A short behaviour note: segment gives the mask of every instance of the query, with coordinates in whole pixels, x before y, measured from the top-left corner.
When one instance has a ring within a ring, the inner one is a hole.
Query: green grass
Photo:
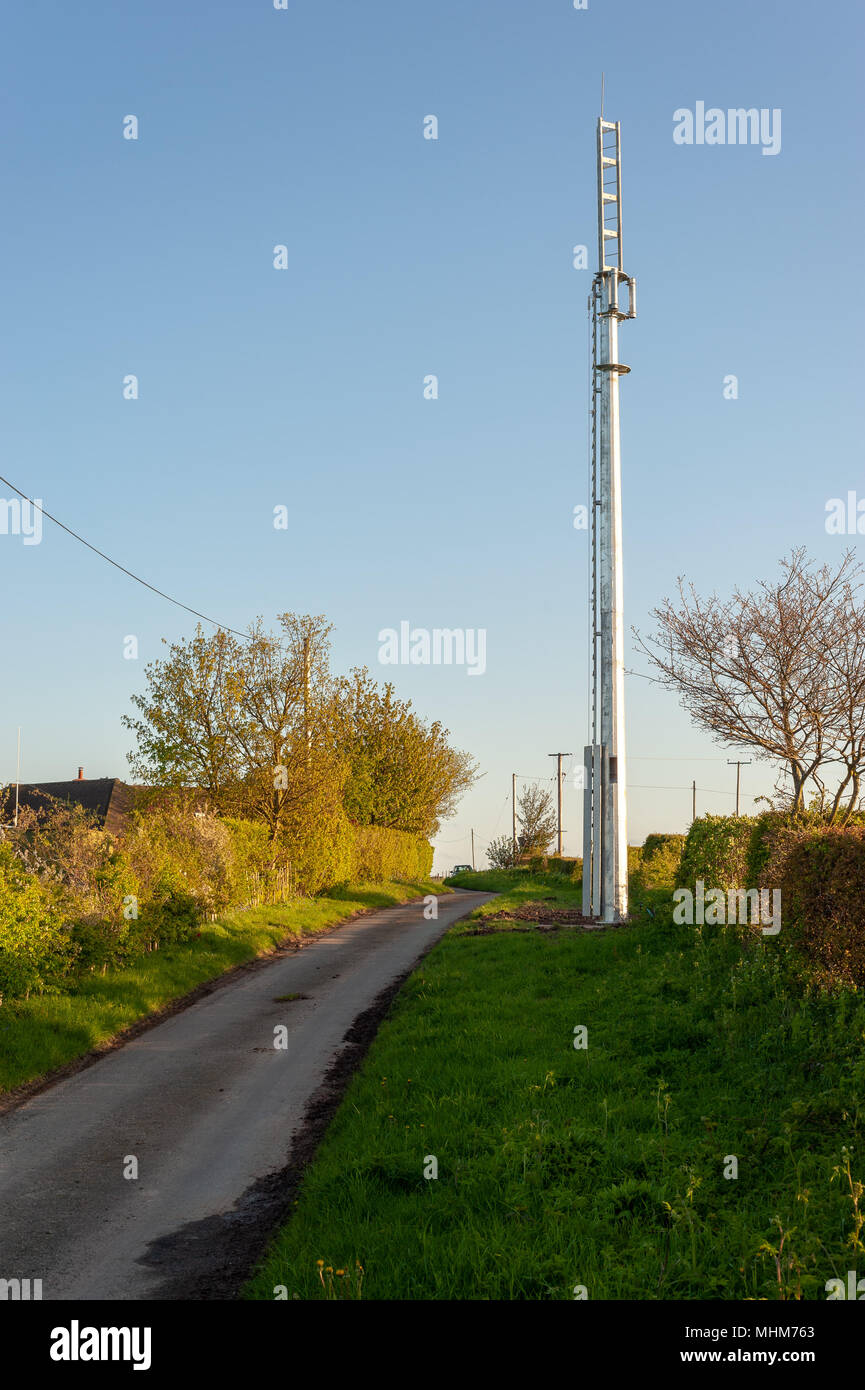
[[[202,928],[200,936],[187,943],[165,947],[132,960],[122,968],[77,977],[63,993],[12,1001],[0,1007],[0,1092],[41,1077],[115,1037],[126,1028],[223,973],[270,950],[289,937],[318,933],[361,911],[373,911],[426,893],[447,891],[440,884],[392,882],[376,885],[350,885],[330,890],[329,895],[227,914]]]
[[[863,1128],[865,1009],[861,995],[810,993],[801,966],[777,938],[742,939],[721,929],[676,927],[660,920],[665,894],[654,896],[655,921],[609,932],[469,936],[452,929],[408,981],[357,1074],[301,1187],[294,1215],[273,1244],[245,1296],[271,1300],[282,1285],[290,1298],[358,1297],[357,1266],[363,1266],[363,1299],[571,1300],[578,1284],[594,1299],[825,1299],[825,1281],[865,1267],[865,1246],[856,1237],[857,1181],[865,1175]],[[535,895],[546,880],[506,879],[512,898]],[[573,1048],[576,1025],[588,1027],[588,1049]],[[438,1158],[438,1179],[422,1176],[428,1155]],[[738,1159],[738,1178],[724,1178],[729,1155]],[[844,1145],[852,1149],[852,1189],[845,1168]],[[495,886],[494,876],[473,875],[473,886]],[[547,882],[547,891],[566,896],[574,888]],[[316,1261],[324,1261],[327,1289],[319,1280]]]
[[[492,870],[465,873],[447,878],[447,884],[454,887],[497,893],[497,897],[476,910],[470,918],[455,924],[451,931],[458,934],[471,930],[473,923],[493,913],[516,908],[523,904],[542,902],[555,908],[581,909],[581,879],[575,880],[559,874],[533,874],[527,870]],[[507,922],[502,922],[501,927],[507,930]]]

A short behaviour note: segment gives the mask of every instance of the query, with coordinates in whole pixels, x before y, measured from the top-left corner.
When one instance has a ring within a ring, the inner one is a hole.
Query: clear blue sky
[[[704,590],[752,582],[798,541],[823,558],[845,543],[824,533],[825,500],[865,486],[862,458],[862,11],[852,0],[821,3],[594,0],[581,12],[569,0],[293,1],[281,12],[268,0],[58,4],[7,7],[2,24],[2,472],[100,548],[190,605],[236,628],[287,609],[331,617],[336,668],[377,663],[379,629],[400,624],[487,629],[487,674],[442,667],[379,668],[425,716],[441,718],[486,774],[441,835],[443,865],[467,859],[469,826],[482,844],[509,825],[510,772],[550,777],[552,750],[581,750],[586,738],[586,535],[572,530],[572,507],[586,499],[587,272],[572,269],[571,246],[595,241],[594,123],[605,69],[607,116],[622,120],[626,269],[638,279],[639,318],[622,329],[624,482],[626,623],[641,626],[682,572]],[[15,729],[22,724],[24,780],[127,774],[128,738],[119,721],[161,639],[189,635],[195,621],[128,580],[48,524],[40,546],[0,535],[6,677],[0,689],[0,780],[14,777]],[[691,794],[650,788],[702,786],[697,809],[731,810],[734,771],[661,689],[630,676],[628,722],[632,841],[688,821]],[[673,111],[696,105],[782,109],[782,151],[673,144]],[[580,799],[567,792],[566,848],[579,849]],[[769,789],[772,776],[745,769],[748,794]],[[122,400],[125,374],[139,375],[140,400]],[[274,244],[289,247],[290,270],[272,269]],[[440,399],[423,400],[425,374],[440,376]],[[126,114],[140,118],[139,141],[121,138]],[[289,530],[273,530],[273,506],[289,506]],[[738,375],[739,400],[723,400],[723,377]],[[422,139],[425,115],[438,116],[439,141]],[[125,635],[138,636],[140,660],[123,660]]]

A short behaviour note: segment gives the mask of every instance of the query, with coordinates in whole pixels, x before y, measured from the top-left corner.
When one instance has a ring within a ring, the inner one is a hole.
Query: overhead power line
[[[637,784],[627,783],[628,789],[634,788],[639,789],[664,790],[691,791],[691,786],[684,787],[674,786],[662,786],[646,784]],[[721,789],[710,789],[697,787],[696,790],[706,793],[735,796],[735,793],[729,790]]]
[[[249,634],[240,632],[194,609],[160,590],[107,555],[36,503],[6,478],[0,475],[0,481],[10,488],[47,518],[80,543],[135,581],[167,601],[222,630],[236,635],[244,640],[249,640]]]

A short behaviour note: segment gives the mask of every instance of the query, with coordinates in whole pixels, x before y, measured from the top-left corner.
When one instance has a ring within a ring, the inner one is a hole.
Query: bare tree
[[[730,599],[702,598],[680,578],[677,603],[667,599],[654,613],[658,629],[645,640],[635,631],[638,645],[660,673],[661,682],[676,692],[692,719],[725,747],[749,748],[760,758],[781,762],[793,786],[788,798],[791,810],[803,808],[807,783],[812,780],[826,802],[823,768],[840,765],[841,785],[832,801],[831,817],[838,817],[845,791],[850,788],[845,818],[851,814],[858,800],[865,750],[863,723],[865,688],[865,620],[856,600],[862,568],[848,551],[837,566],[815,566],[801,547],[781,562],[782,576],[745,593],[737,588]]]
[[[523,855],[544,853],[548,848],[557,830],[557,816],[551,792],[536,785],[529,785],[521,793],[517,800],[517,814],[519,827],[517,836],[518,854]]]
[[[856,582],[858,570],[852,569],[836,602],[835,622],[824,651],[827,670],[834,692],[834,699],[828,733],[831,746],[830,765],[840,767],[840,779],[827,816],[830,822],[840,819],[845,824],[859,806],[861,785],[865,768],[865,612],[856,601],[860,585]],[[815,777],[821,794],[821,803],[825,807],[825,789]]]
[[[513,848],[513,841],[511,835],[503,834],[498,839],[494,838],[489,844],[486,851],[488,860],[492,868],[505,869],[514,867]]]

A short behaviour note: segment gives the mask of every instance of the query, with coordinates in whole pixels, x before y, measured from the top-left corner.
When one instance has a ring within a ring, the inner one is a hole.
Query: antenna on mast
[[[598,267],[589,301],[592,327],[591,450],[592,525],[591,530],[591,744],[585,747],[583,890],[583,914],[609,923],[626,919],[628,903],[624,693],[624,626],[623,617],[621,468],[619,412],[619,378],[631,370],[617,359],[619,321],[636,317],[635,281],[623,270],[621,150],[620,123],[603,119],[604,78],[602,73],[602,112],[597,124]],[[620,287],[627,286],[627,313],[620,305]]]

